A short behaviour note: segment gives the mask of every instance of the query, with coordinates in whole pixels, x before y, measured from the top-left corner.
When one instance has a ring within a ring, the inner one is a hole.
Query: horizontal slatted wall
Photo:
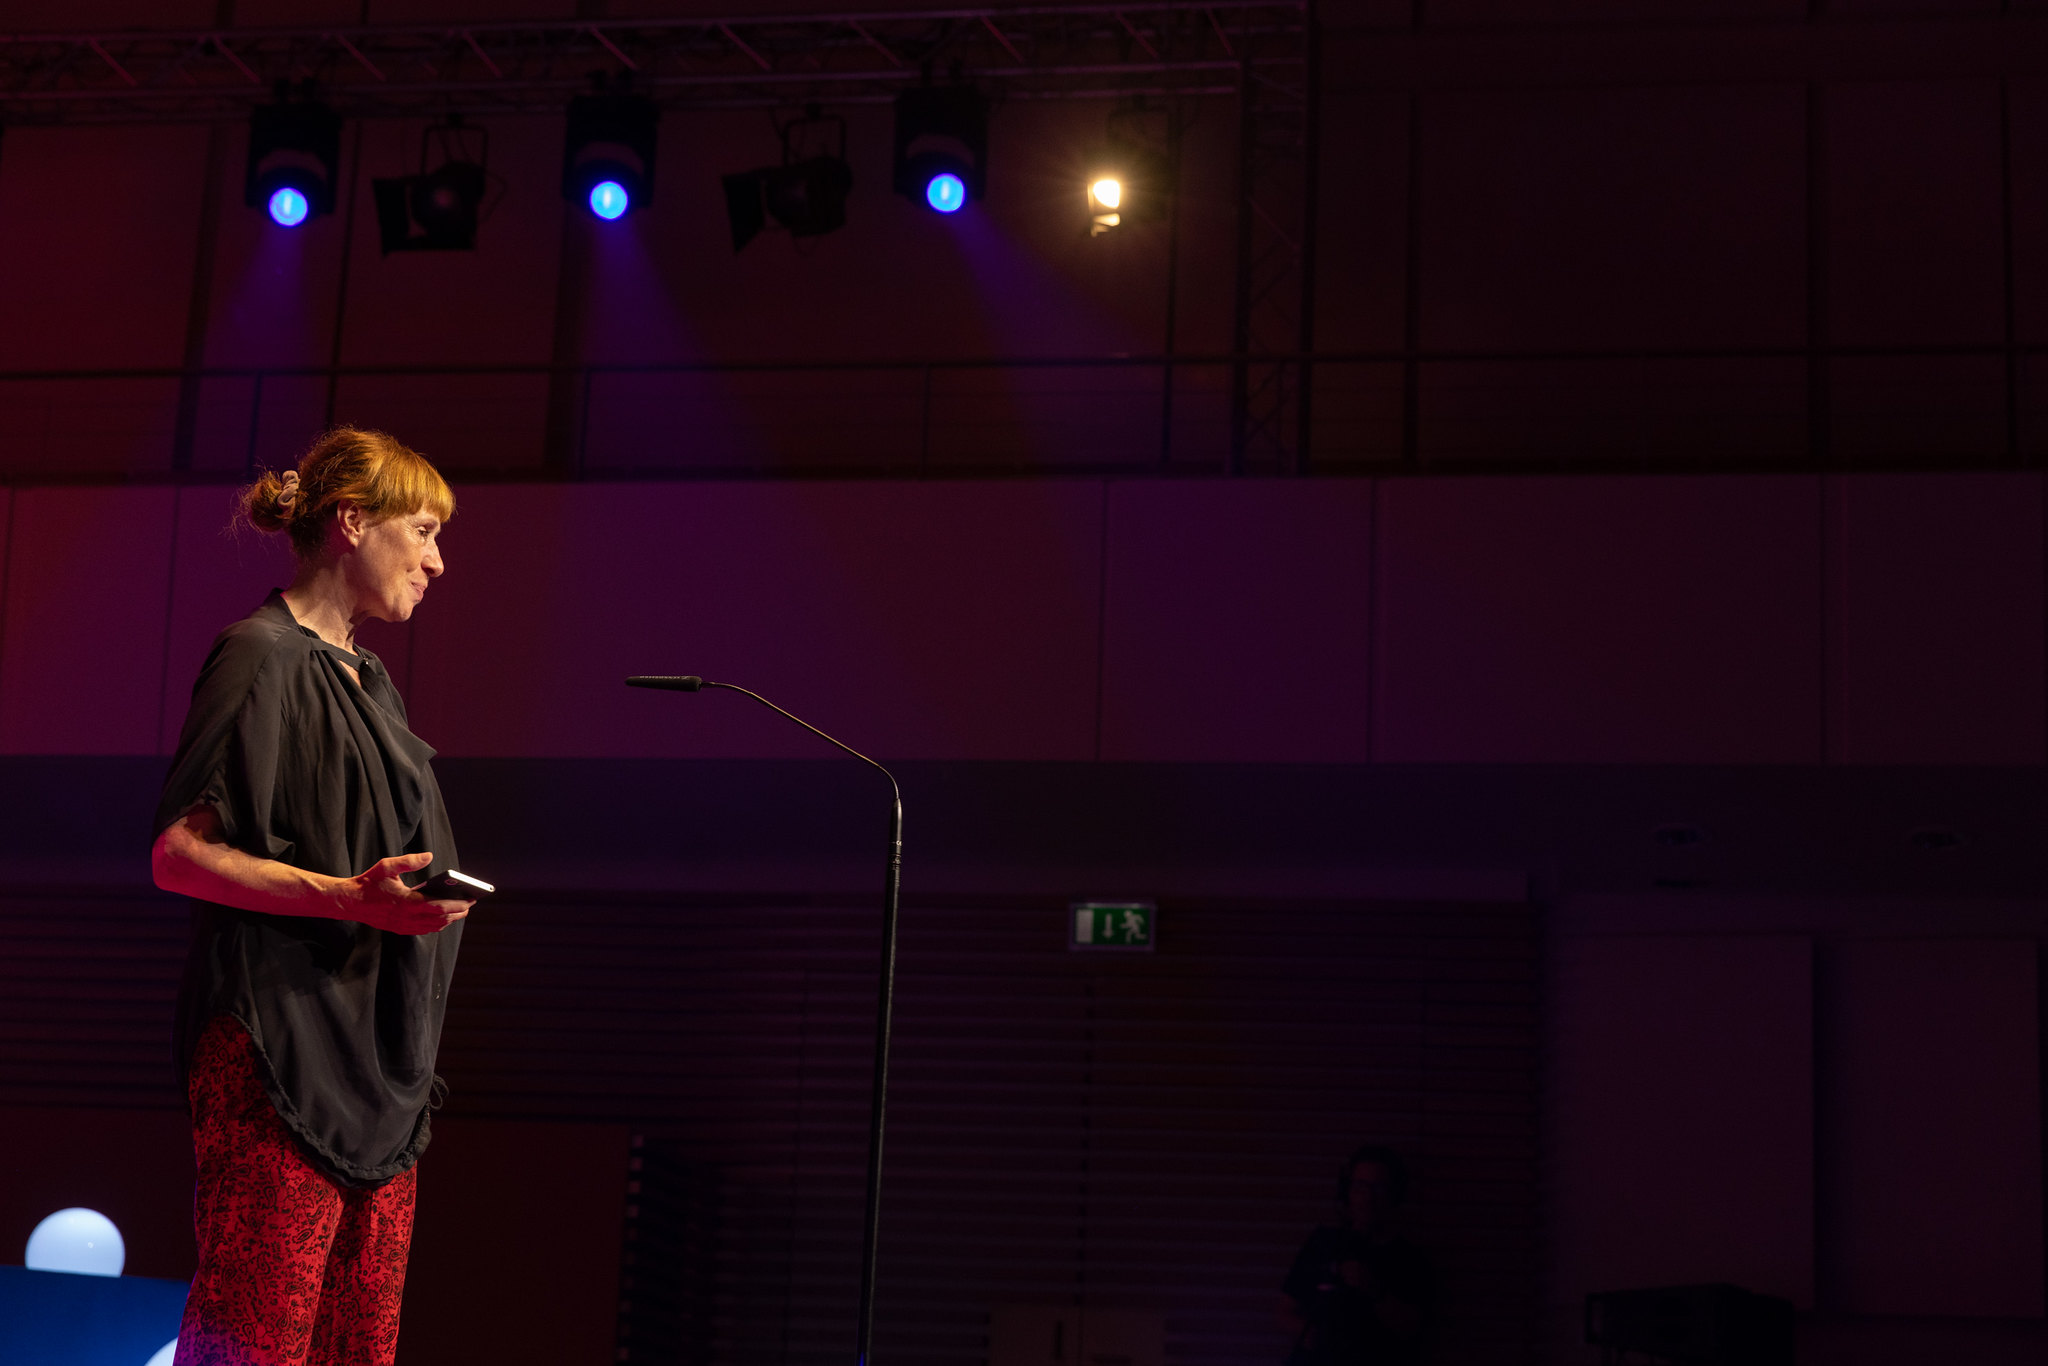
[[[189,915],[184,901],[151,893],[130,895],[0,895],[0,1105],[180,1107],[175,1081],[171,1037],[177,984],[189,938]]]
[[[1045,898],[959,898],[904,909],[876,1356],[889,1366],[984,1361],[993,1304],[1070,1304],[1164,1310],[1172,1366],[1277,1361],[1285,1349],[1274,1320],[1278,1282],[1306,1229],[1328,1216],[1338,1159],[1360,1140],[1387,1141],[1413,1156],[1419,1180],[1408,1228],[1440,1264],[1444,1314],[1436,1359],[1449,1363],[1519,1362],[1525,1356],[1535,1257],[1536,951],[1533,916],[1526,906],[1315,902],[1164,903],[1157,954],[1079,955],[1066,949],[1064,904]],[[716,1213],[701,1359],[738,1366],[843,1361],[850,1355],[858,1265],[876,917],[866,900],[695,896],[671,902],[524,901],[485,907],[470,922],[441,1060],[454,1114],[629,1120],[669,1147],[705,1187]],[[0,1102],[170,1104],[163,1040],[183,937],[183,914],[162,898],[5,902]]]

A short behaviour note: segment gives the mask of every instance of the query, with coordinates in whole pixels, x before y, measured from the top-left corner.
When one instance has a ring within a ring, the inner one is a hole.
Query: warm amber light
[[[1119,209],[1122,190],[1120,182],[1116,178],[1105,177],[1094,182],[1090,187],[1090,194],[1099,206],[1108,210]]]

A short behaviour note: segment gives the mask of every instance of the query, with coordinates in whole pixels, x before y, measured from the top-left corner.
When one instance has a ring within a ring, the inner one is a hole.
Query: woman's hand
[[[431,851],[384,858],[357,877],[337,880],[335,892],[338,903],[334,918],[356,921],[381,930],[408,935],[433,934],[466,917],[474,903],[470,901],[430,900],[406,884],[401,875],[425,869],[434,860]]]
[[[401,875],[427,867],[434,856],[426,852],[385,858],[357,877],[331,877],[247,854],[228,845],[218,814],[209,806],[196,807],[164,830],[151,851],[155,882],[164,890],[249,911],[286,916],[312,916],[352,921],[411,936],[437,932],[467,915],[473,901],[431,901],[403,883]]]

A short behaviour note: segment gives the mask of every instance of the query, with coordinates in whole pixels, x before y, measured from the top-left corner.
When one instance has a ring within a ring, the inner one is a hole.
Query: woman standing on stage
[[[156,816],[152,864],[158,887],[194,898],[192,948],[180,994],[176,1046],[191,1112],[198,1176],[194,1210],[199,1259],[180,1330],[177,1366],[386,1366],[393,1361],[414,1204],[415,1172],[440,1084],[433,1068],[467,901],[427,901],[407,880],[459,866],[427,745],[409,731],[404,704],[379,660],[354,642],[362,620],[406,621],[444,567],[436,537],[455,507],[450,487],[425,459],[385,434],[341,428],[323,436],[292,471],[265,474],[241,493],[243,515],[260,530],[287,532],[298,564],[292,583],[219,635],[201,672]]]

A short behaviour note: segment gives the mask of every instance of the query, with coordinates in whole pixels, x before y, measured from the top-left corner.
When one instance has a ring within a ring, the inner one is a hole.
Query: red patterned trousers
[[[189,1085],[197,1170],[195,1217],[199,1262],[185,1308],[175,1360],[178,1366],[392,1366],[413,1217],[416,1175],[412,1169],[373,1191],[340,1187],[312,1166],[300,1153],[257,1079],[251,1041],[239,1022],[219,1016],[205,1030],[193,1054]]]

